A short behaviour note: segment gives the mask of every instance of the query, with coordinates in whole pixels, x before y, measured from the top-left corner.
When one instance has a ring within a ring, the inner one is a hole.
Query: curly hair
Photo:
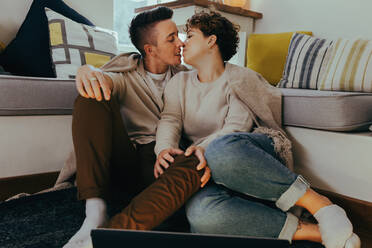
[[[228,61],[236,54],[239,42],[238,32],[240,28],[239,25],[234,24],[226,18],[222,16],[219,13],[211,11],[210,13],[202,12],[195,14],[187,20],[186,27],[186,31],[188,31],[192,28],[196,28],[200,29],[202,33],[206,36],[215,35],[217,38],[217,44],[222,57],[223,61]]]
[[[173,15],[173,10],[169,8],[165,7],[160,7],[147,11],[142,12],[133,18],[129,27],[130,38],[133,44],[139,51],[145,57],[144,45],[147,44],[157,45],[156,36],[153,27],[159,22],[165,20],[171,19]]]

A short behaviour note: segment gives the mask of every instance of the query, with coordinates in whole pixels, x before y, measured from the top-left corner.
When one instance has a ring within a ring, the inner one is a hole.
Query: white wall
[[[23,22],[27,14],[31,4],[33,0],[1,0],[0,11],[0,41],[7,45],[15,36],[19,28]],[[90,20],[96,25],[104,28],[113,29],[113,0],[65,0],[66,3],[71,7]]]
[[[254,33],[270,33],[291,31],[300,30],[308,30],[313,31],[314,35],[323,38],[335,38],[342,37],[346,38],[359,37],[372,39],[372,27],[371,29],[372,17],[371,11],[372,7],[372,1],[366,0],[275,0],[251,0],[251,10],[263,13],[263,18],[256,21],[255,29]]]

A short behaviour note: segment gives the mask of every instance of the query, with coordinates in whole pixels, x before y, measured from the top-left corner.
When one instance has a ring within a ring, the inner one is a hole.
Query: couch
[[[74,80],[59,79],[53,78],[41,78],[4,75],[0,75],[0,134],[2,138],[0,140],[0,169],[1,173],[0,178],[5,178],[59,171],[62,167],[66,158],[72,147],[71,126],[71,117],[74,99],[77,95]]]
[[[281,89],[283,96],[283,121],[286,130],[292,139],[294,149],[295,171],[306,176],[315,187],[371,202],[372,198],[370,191],[372,184],[370,177],[372,173],[370,150],[372,150],[372,132],[366,131],[372,123],[372,108],[364,109],[362,113],[356,113],[356,106],[372,106],[372,93],[361,93],[307,90],[301,89]],[[4,75],[0,75],[0,131],[2,139],[0,140],[1,178],[33,174],[60,171],[72,147],[71,128],[71,117],[74,100],[78,93],[75,88],[74,80],[50,78],[40,78]],[[364,131],[344,132],[349,129]]]
[[[50,187],[58,172],[62,167],[72,147],[71,126],[71,117],[74,100],[77,94],[73,77],[78,67],[83,64],[88,63],[99,67],[117,54],[117,36],[116,32],[97,27],[91,22],[61,0],[26,0],[16,3],[10,0],[6,0],[3,4],[0,13],[0,111],[1,150],[0,155],[0,200],[19,191],[25,191],[32,193],[39,190],[43,187]]]
[[[370,93],[350,93],[331,91],[321,91],[301,89],[283,89],[283,122],[287,131],[293,140],[295,165],[295,170],[308,178],[315,187],[338,193],[372,203],[372,195],[367,190],[372,187],[372,181],[367,177],[372,173],[372,168],[369,164],[369,151],[372,145],[368,128],[372,121],[371,109],[365,107],[361,110],[360,106],[372,106]],[[71,131],[71,117],[73,101],[77,94],[73,80],[66,79],[27,77],[0,75],[0,120],[1,126],[0,179],[25,175],[59,171],[62,167],[72,144]],[[59,0],[32,1],[28,0],[23,3],[16,3],[6,0],[2,9],[0,17],[1,26],[0,43],[8,45],[13,38],[29,37],[38,27],[37,34],[47,37],[47,31],[38,26],[47,24],[47,19],[39,17],[45,6],[60,12],[78,22],[92,24],[88,20]],[[260,72],[271,83],[275,82],[275,77],[281,77],[292,32],[283,34],[267,35],[254,34],[249,38],[247,50],[248,57],[254,55],[262,56],[257,64],[247,61],[247,66]],[[283,61],[280,68],[271,62],[279,59]],[[45,54],[49,53],[49,47],[38,47]],[[255,38],[260,49],[252,45]],[[311,36],[311,32],[300,32]],[[19,15],[10,14],[17,10]],[[274,70],[276,75],[270,75]],[[27,42],[21,40],[16,43]]]

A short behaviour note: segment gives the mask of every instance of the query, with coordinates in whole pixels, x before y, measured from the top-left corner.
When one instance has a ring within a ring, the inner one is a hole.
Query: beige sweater
[[[155,140],[157,123],[160,119],[160,114],[163,107],[163,101],[160,97],[155,86],[150,82],[143,65],[143,61],[138,53],[124,53],[115,57],[100,68],[113,79],[113,87],[112,97],[118,97],[125,116],[125,122],[131,139],[139,143],[147,143]],[[58,188],[64,186],[69,179],[76,173],[76,165],[75,154],[72,147],[71,152],[66,160],[57,180],[54,188]],[[188,69],[181,65],[179,66],[171,66],[169,71],[172,76],[181,71]]]
[[[122,67],[117,70],[108,63],[102,67],[106,74],[110,76],[113,82],[114,89],[112,93],[113,97],[117,97],[121,106],[121,110],[124,115],[124,120],[130,139],[140,144],[146,144],[155,141],[156,129],[163,106],[163,100],[159,94],[156,86],[149,75],[148,76],[144,68],[143,61],[136,53],[129,53],[120,55],[112,60],[111,62],[133,65],[133,66]],[[170,67],[167,73],[165,80],[169,80],[173,75],[182,70],[186,70],[186,68],[182,66],[175,67]]]
[[[293,170],[293,160],[291,143],[282,129],[282,99],[280,90],[272,86],[259,74],[248,68],[237,66],[228,63],[226,64],[227,76],[227,81],[231,90],[245,105],[257,127],[253,132],[263,133],[269,136],[273,139],[275,151],[278,153],[288,168]],[[140,58],[137,53],[118,55],[101,68],[107,72],[126,72],[131,71],[137,68],[139,63]],[[73,150],[66,161],[65,165],[61,171],[56,183],[57,188],[69,179],[75,173],[76,168]],[[176,71],[178,67],[170,69]]]
[[[227,70],[215,81],[202,83],[198,79],[196,70],[187,72],[181,72],[175,75],[169,82],[166,87],[164,94],[164,107],[158,127],[156,137],[155,153],[158,155],[164,148],[178,148],[182,130],[185,137],[195,145],[201,146],[205,148],[211,141],[220,136],[235,132],[250,132],[253,125],[253,120],[244,105],[231,90],[227,82]]]

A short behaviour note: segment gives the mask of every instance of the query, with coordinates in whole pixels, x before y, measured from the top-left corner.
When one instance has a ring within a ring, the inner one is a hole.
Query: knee
[[[257,141],[261,136],[261,134],[249,133],[232,133],[218,138],[211,142],[206,149],[205,156],[209,166],[212,172],[213,179],[218,182],[227,175],[234,171],[241,166],[243,161],[245,165],[250,164],[254,164],[258,153],[257,148],[258,148]]]
[[[198,158],[194,155],[188,156],[186,158],[186,156],[182,154],[183,155],[179,155],[174,158],[174,163],[173,161],[172,167],[179,167],[193,171],[196,171],[196,167],[199,162]]]
[[[77,118],[81,121],[87,120],[91,121],[91,118],[98,119],[110,115],[117,109],[120,111],[119,103],[113,98],[112,98],[108,101],[104,100],[100,101],[98,101],[95,99],[82,97],[80,94],[76,99],[74,103],[73,116],[74,119]]]
[[[106,101],[98,101],[95,99],[82,97],[80,94],[75,100],[74,105],[74,111],[88,110],[89,109],[100,107],[104,105]]]
[[[224,153],[226,147],[234,140],[235,140],[237,135],[235,134],[229,134],[217,138],[212,141],[207,147],[205,153],[205,157],[208,159],[218,157],[222,156],[219,154]]]
[[[213,205],[210,198],[203,195],[198,192],[186,203],[186,212],[187,218],[191,228],[191,231],[195,233],[213,233],[215,228],[219,226],[218,220],[221,216],[221,213],[218,213],[216,208]]]
[[[190,182],[197,187],[197,190],[200,186],[200,179],[202,176],[204,172],[204,170],[197,170],[196,168],[199,163],[199,161],[197,157],[193,155],[191,156],[179,155],[174,158],[174,162],[170,165],[170,167],[164,172],[168,174],[174,173],[183,177],[186,181]]]
[[[229,169],[230,171],[230,166],[236,162],[238,156],[236,154],[240,152],[236,148],[240,146],[239,143],[241,138],[239,133],[227,134],[229,135],[222,136],[214,140],[210,143],[206,149],[205,153],[205,157],[208,163],[208,165],[212,171],[213,178],[216,180],[219,175],[223,175],[227,173]]]

